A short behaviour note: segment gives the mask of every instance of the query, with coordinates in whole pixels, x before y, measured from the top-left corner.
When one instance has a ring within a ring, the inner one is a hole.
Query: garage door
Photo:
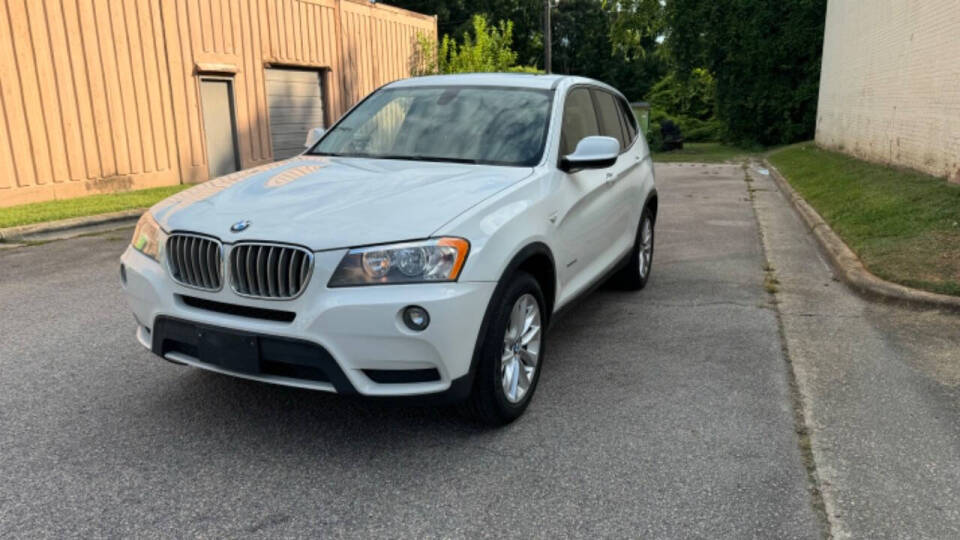
[[[284,159],[302,152],[307,133],[312,127],[324,127],[323,112],[323,99],[319,72],[293,69],[269,68],[265,71],[273,154],[275,159]]]

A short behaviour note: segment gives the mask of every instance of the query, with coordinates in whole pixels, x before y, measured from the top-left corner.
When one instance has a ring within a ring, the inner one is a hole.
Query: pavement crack
[[[755,190],[747,179],[747,188],[750,194],[750,200],[757,226],[758,235],[764,259],[764,287],[770,296],[776,318],[782,356],[786,365],[789,397],[794,418],[794,423],[798,446],[806,473],[810,503],[820,525],[822,537],[829,540],[834,538],[835,523],[827,509],[827,502],[824,495],[824,485],[820,479],[811,440],[813,430],[808,412],[808,405],[804,401],[787,343],[782,313],[776,297],[779,291],[779,283],[769,256],[769,252],[763,226],[757,206],[758,202],[753,194]],[[745,179],[750,177],[749,170],[745,170]],[[817,316],[815,313],[801,316]]]

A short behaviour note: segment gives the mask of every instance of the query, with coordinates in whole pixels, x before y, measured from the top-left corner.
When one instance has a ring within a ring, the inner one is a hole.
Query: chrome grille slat
[[[256,264],[257,274],[256,272],[257,280],[257,291],[259,296],[269,296],[266,289],[265,280],[267,271],[264,253],[265,247],[263,246],[257,246],[257,253]]]
[[[206,247],[196,240],[194,243],[195,247],[197,266],[199,269],[201,280],[205,288],[210,288],[212,281],[206,268],[204,252]]]
[[[180,249],[181,271],[184,278],[183,283],[195,283],[192,274],[192,268],[189,262],[187,250],[187,247],[190,237],[183,237],[180,243]]]
[[[309,260],[305,257],[301,264],[300,273],[300,282],[305,283],[309,274]]]
[[[247,289],[245,283],[245,275],[243,271],[243,266],[240,264],[241,258],[235,256],[231,257],[232,279],[233,282],[238,289],[238,292],[245,293]],[[241,247],[236,247],[235,250],[243,249]]]
[[[191,237],[187,239],[185,246],[185,252],[186,254],[185,259],[189,269],[188,275],[189,275],[192,281],[203,287],[199,273],[196,263],[194,250],[195,238]]]
[[[277,248],[272,246],[268,248],[268,252],[266,260],[267,276],[266,280],[269,294],[272,297],[280,296],[279,295],[276,284],[276,276],[277,272],[276,265]]]
[[[166,244],[167,262],[168,270],[174,281],[186,286],[199,289],[216,291],[222,287],[221,244],[217,240],[197,235],[184,233],[174,233],[169,236]]]
[[[308,284],[313,266],[313,254],[304,248],[278,244],[250,242],[244,242],[235,245],[230,252],[231,285],[236,293],[242,296],[267,299],[291,299],[300,295]]]
[[[209,268],[214,269],[218,269],[221,267],[221,263],[219,259],[219,249],[212,243],[207,246],[207,263]]]
[[[248,294],[252,296],[259,296],[255,289],[254,257],[253,256],[253,246],[247,246],[244,252],[246,264],[245,264]]]
[[[297,283],[295,269],[297,268],[296,263],[299,253],[292,254],[288,272],[288,283],[292,291],[300,287]]]
[[[280,294],[289,295],[291,290],[288,286],[288,281],[285,272],[279,271],[288,261],[290,254],[289,250],[280,250],[280,255],[279,255],[277,276],[278,282],[278,290]],[[285,263],[285,256],[287,260]]]

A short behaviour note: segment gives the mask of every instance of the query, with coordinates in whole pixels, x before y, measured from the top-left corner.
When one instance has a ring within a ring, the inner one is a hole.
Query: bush
[[[658,152],[663,151],[663,138],[661,132],[659,123],[655,124],[651,122],[649,132],[647,136],[647,141],[651,151]]]
[[[722,122],[715,118],[704,120],[688,117],[678,117],[678,124],[686,141],[693,142],[700,142],[717,141],[723,139],[723,126]]]
[[[687,75],[682,77],[674,71],[670,72],[652,87],[647,99],[653,106],[669,112],[674,115],[688,117],[703,120],[711,119],[714,115],[715,85],[714,78],[707,70],[700,68],[695,68]]]
[[[661,133],[661,126],[663,122],[669,120],[680,129],[682,136],[686,142],[706,142],[723,140],[724,126],[722,122],[715,118],[704,119],[683,115],[672,115],[660,108],[655,107],[651,109],[650,120],[650,131],[648,135],[648,143],[654,151],[663,151],[663,141]]]
[[[494,72],[511,72],[542,73],[537,67],[516,65],[517,55],[511,48],[513,36],[513,23],[509,21],[501,21],[495,26],[491,26],[484,15],[475,15],[472,20],[473,33],[464,33],[461,44],[448,35],[444,35],[438,47],[436,42],[420,33],[417,38],[417,47],[411,60],[410,71],[415,76],[442,73]]]
[[[506,69],[505,72],[520,73],[543,74],[546,72],[545,71],[535,66],[513,66]]]

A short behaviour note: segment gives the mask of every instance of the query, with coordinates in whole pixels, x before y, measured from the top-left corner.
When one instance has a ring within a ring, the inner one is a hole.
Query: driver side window
[[[600,131],[592,98],[588,89],[583,86],[570,91],[565,100],[561,132],[560,155],[565,156],[574,152],[578,143],[587,136],[599,135]]]

